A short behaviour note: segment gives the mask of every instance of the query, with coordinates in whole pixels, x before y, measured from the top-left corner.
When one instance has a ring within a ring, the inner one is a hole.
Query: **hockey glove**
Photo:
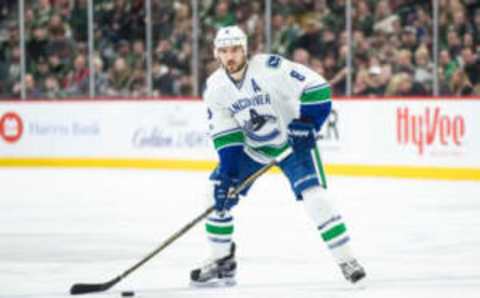
[[[229,177],[225,175],[219,175],[214,181],[214,189],[215,209],[219,212],[228,211],[234,206],[238,204],[239,200],[239,195],[229,196],[229,191],[233,190],[239,183],[239,179]]]
[[[299,119],[293,119],[288,126],[288,142],[295,152],[307,151],[315,147],[316,141],[315,137],[316,133],[315,126],[313,123]]]

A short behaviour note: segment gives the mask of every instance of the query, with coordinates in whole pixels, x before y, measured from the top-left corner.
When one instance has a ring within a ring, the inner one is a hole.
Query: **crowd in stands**
[[[432,1],[400,0],[354,0],[352,14],[353,66],[351,91],[353,95],[370,97],[393,96],[428,96],[433,94],[435,71],[433,50],[434,30]],[[45,98],[84,97],[89,95],[88,0],[26,0],[25,11],[26,90],[28,98]],[[347,88],[347,60],[349,48],[346,26],[346,0],[272,0],[271,37],[271,51],[307,65],[325,77],[331,84],[335,95],[345,95]],[[147,95],[146,19],[145,0],[94,0],[94,41],[95,47],[93,65],[95,72],[94,88],[97,96],[117,97],[121,96],[140,97]],[[466,96],[480,94],[480,0],[439,0],[439,25],[438,83],[441,95]],[[191,0],[152,0],[152,88],[154,96],[189,96],[194,94],[192,63],[193,44],[192,27],[197,25],[192,18]],[[199,86],[203,85],[207,76],[219,66],[213,56],[213,40],[216,30],[223,26],[236,24],[241,26],[249,36],[249,55],[266,52],[265,17],[265,4],[263,0],[203,0],[199,2]],[[20,75],[21,71],[20,29],[17,1],[0,1],[0,98],[19,98],[21,89]]]
[[[88,28],[88,0],[25,0],[25,35],[26,69],[25,84],[28,98],[88,97],[90,84]],[[145,0],[94,0],[94,43],[95,49],[93,63],[95,74],[94,89],[97,96],[117,97],[122,96],[142,97],[147,95],[146,22]],[[191,8],[188,0],[178,1],[152,0],[152,27],[153,31],[152,84],[154,96],[175,95],[192,95],[192,74],[191,70],[192,42],[191,28],[192,24]],[[21,68],[20,64],[21,52],[19,43],[20,33],[17,1],[0,1],[0,6],[1,17],[0,22],[0,96],[6,98],[19,98],[21,90]]]

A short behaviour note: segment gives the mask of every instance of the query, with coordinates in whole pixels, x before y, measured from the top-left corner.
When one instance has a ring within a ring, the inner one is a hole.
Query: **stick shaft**
[[[141,260],[123,273],[120,276],[121,279],[125,278],[125,277],[148,261],[184,234],[214,211],[214,206],[211,206],[199,215],[178,231],[176,232],[168,238],[158,247],[148,255]],[[233,190],[234,194],[238,194],[255,181],[255,180],[266,172],[276,164],[277,160],[273,160],[261,168],[248,177],[240,184]]]
[[[211,206],[191,221],[181,229],[172,235],[167,239],[158,247],[148,255],[123,273],[119,276],[122,279],[138,268],[148,261],[165,248],[169,246],[173,242],[184,234],[214,211],[214,206]],[[250,185],[259,177],[269,170],[278,162],[282,160],[292,152],[289,148],[287,150],[275,159],[270,162],[258,170],[248,177],[237,186],[233,192],[234,195],[238,194]]]
[[[69,292],[73,295],[105,291],[112,287],[147,262],[164,249],[174,242],[215,210],[214,206],[210,206],[204,211],[179,230],[173,234],[164,241],[153,251],[114,279],[102,284],[74,284]],[[248,177],[233,190],[233,194],[238,194],[255,181],[255,180],[266,172],[278,162],[290,154],[292,150],[286,150],[289,152],[286,152],[261,168]]]
[[[125,278],[128,275],[144,264],[172,243],[180,237],[205,218],[214,210],[213,206],[209,207],[206,210],[196,217],[182,228],[173,234],[168,238],[164,242],[148,255],[120,275],[121,279]]]

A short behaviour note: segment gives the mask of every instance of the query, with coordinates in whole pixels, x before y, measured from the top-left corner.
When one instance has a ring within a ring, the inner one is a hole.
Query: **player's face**
[[[245,66],[246,60],[245,54],[242,46],[233,46],[229,47],[219,48],[217,51],[218,59],[219,57],[221,63],[227,71],[228,73],[233,74],[239,72]]]

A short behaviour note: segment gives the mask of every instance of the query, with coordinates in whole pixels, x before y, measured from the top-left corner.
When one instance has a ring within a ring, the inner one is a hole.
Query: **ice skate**
[[[353,284],[356,284],[361,281],[366,277],[366,273],[364,269],[357,261],[357,260],[353,259],[353,260],[346,262],[340,264],[340,267],[343,274],[345,278]]]
[[[191,285],[197,287],[208,287],[231,286],[235,285],[235,276],[237,264],[235,260],[235,245],[236,244],[232,243],[229,255],[219,259],[207,261],[205,265],[199,268],[192,270],[190,275],[191,281]]]

